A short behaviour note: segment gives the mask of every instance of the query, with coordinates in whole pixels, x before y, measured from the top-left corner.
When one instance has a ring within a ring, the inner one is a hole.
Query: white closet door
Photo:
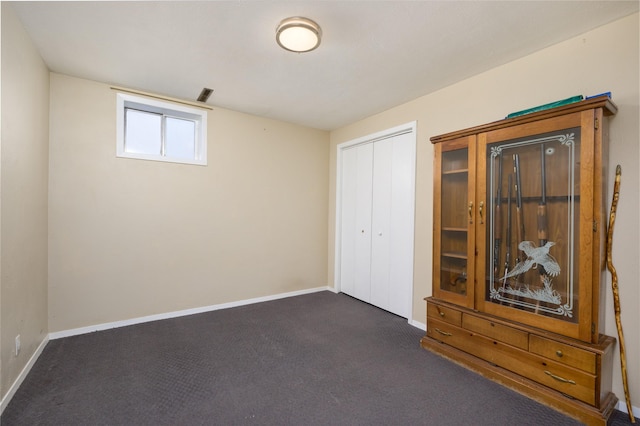
[[[390,241],[394,238],[390,233],[392,190],[392,163],[393,149],[392,138],[374,142],[374,162],[372,214],[372,226],[371,303],[385,310],[389,310],[389,298],[391,245]]]
[[[373,176],[372,172],[373,162],[373,144],[365,144],[346,149],[342,153],[341,225],[341,268],[340,275],[342,292],[364,301],[370,302],[371,260],[371,213]]]
[[[389,241],[390,251],[390,265],[389,306],[388,310],[408,319],[411,314],[411,302],[413,293],[414,243],[415,193],[415,136],[410,134],[404,134],[395,137],[393,142],[392,175],[391,221],[389,234],[393,237]]]
[[[371,292],[371,303],[391,312],[406,318],[410,317],[413,279],[414,198],[415,154],[414,137],[410,134],[403,134],[375,142],[374,149],[372,219]]]
[[[406,318],[411,316],[413,284],[414,243],[415,157],[415,123],[349,142],[342,146],[338,145],[339,172],[338,176],[340,192],[337,199],[338,209],[336,232],[337,269],[336,274],[340,291]]]

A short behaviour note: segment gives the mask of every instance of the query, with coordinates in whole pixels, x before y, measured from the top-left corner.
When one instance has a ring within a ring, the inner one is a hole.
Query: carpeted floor
[[[424,332],[409,325],[406,320],[341,294],[321,292],[268,302],[121,328],[51,341],[1,417],[1,426],[22,425],[461,425],[578,425],[575,421],[424,350],[418,344]],[[624,413],[616,412],[613,425],[630,424]]]

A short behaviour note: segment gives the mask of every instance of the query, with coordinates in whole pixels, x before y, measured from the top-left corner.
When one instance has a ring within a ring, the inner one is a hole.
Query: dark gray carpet
[[[406,320],[341,294],[321,292],[291,298],[121,328],[51,341],[1,417],[2,426],[23,425],[473,425],[577,425],[575,421],[424,350],[418,344],[424,332],[407,324]],[[624,414],[617,411],[613,425],[630,424]]]

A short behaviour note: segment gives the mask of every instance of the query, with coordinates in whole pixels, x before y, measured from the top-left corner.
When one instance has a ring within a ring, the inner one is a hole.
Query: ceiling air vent
[[[203,88],[197,99],[197,101],[202,102],[206,102],[213,92],[213,89],[207,88]]]

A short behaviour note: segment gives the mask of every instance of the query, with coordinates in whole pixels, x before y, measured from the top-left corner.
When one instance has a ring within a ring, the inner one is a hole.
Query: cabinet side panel
[[[593,110],[588,110],[581,113],[581,127],[582,137],[580,159],[581,163],[580,194],[580,215],[579,226],[580,238],[579,257],[580,261],[579,280],[580,285],[579,324],[579,340],[596,343],[599,335],[596,329],[596,316],[592,315],[593,301],[598,286],[594,279],[594,270],[598,270],[600,257],[598,243],[599,242],[594,213],[598,209],[594,204],[600,189],[596,190],[594,186],[595,176],[601,173],[596,168],[597,156],[595,146],[595,122]]]
[[[433,246],[432,250],[433,256],[432,285],[432,292],[434,296],[439,297],[439,287],[441,263],[440,257],[441,237],[440,231],[441,227],[441,198],[442,194],[441,183],[442,159],[442,144],[436,144],[434,147],[434,162],[433,166],[434,174],[433,179],[434,179],[433,224],[432,232],[433,234]]]
[[[605,299],[606,285],[606,250],[608,218],[607,207],[608,182],[609,140],[609,125],[608,120],[604,115],[602,108],[594,110],[595,120],[599,127],[595,132],[594,139],[595,162],[594,185],[594,220],[597,225],[597,230],[594,235],[593,257],[594,261],[593,280],[593,299],[592,308],[594,324],[592,328],[592,342],[597,342],[599,334],[604,334],[605,314],[605,309],[600,307],[600,303],[604,303]]]

